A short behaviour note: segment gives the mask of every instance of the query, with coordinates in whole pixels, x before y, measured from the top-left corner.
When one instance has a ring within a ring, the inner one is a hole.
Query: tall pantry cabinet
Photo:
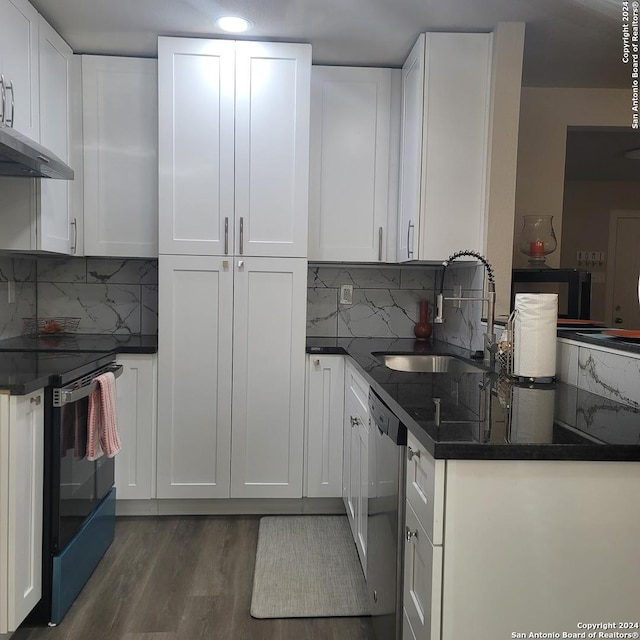
[[[311,49],[309,45],[224,41],[160,37],[158,48],[159,106],[159,257],[158,454],[157,494],[159,498],[272,498],[301,497],[303,452],[309,110]]]

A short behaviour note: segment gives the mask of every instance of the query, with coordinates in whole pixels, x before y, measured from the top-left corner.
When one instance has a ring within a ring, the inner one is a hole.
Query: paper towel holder
[[[500,366],[500,373],[506,375],[513,380],[521,383],[525,383],[529,385],[546,385],[554,383],[556,379],[556,376],[535,377],[531,377],[515,375],[513,370],[514,364],[515,342],[515,329],[514,331],[515,319],[518,314],[518,309],[514,309],[509,316],[507,322],[504,333],[498,345],[498,355],[497,360]]]

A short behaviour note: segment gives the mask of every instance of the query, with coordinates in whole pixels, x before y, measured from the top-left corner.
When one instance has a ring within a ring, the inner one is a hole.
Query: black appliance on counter
[[[110,370],[117,377],[122,373],[122,366],[116,364],[114,354],[98,355],[91,362],[87,362],[86,354],[38,353],[40,359],[48,357],[68,360],[68,370],[54,377],[45,391],[44,486],[42,599],[26,620],[26,624],[48,624],[52,627],[61,621],[113,540],[115,525],[114,459],[103,456],[95,461],[89,461],[86,456],[87,421],[89,396],[96,387],[93,378]]]
[[[510,312],[514,310],[516,293],[558,293],[558,318],[590,319],[591,279],[591,272],[575,269],[538,268],[536,269],[512,269],[512,276]]]
[[[372,624],[376,640],[402,640],[403,609],[404,527],[407,429],[371,388],[368,399],[370,422],[368,444],[369,460],[367,534],[367,587]]]

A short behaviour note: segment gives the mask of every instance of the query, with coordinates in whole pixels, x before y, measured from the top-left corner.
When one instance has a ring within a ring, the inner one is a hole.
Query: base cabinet
[[[369,420],[368,401],[369,385],[349,361],[347,362],[345,373],[345,405],[343,435],[344,450],[343,455],[343,499],[359,557],[365,576],[367,572],[367,524],[368,510]]]
[[[410,640],[458,640],[462,638],[488,640],[544,630],[566,637],[581,631],[575,626],[584,620],[620,621],[636,610],[640,592],[636,578],[640,570],[640,541],[636,533],[640,525],[637,496],[640,491],[640,462],[502,460],[435,460],[409,434],[408,455],[413,451],[413,459],[408,461],[404,580],[404,637]],[[442,544],[436,544],[429,534],[430,526],[434,536],[442,535]],[[591,505],[598,504],[598,518],[589,513]],[[447,465],[440,475],[439,465]]]
[[[306,416],[305,497],[319,498],[342,497],[342,484],[343,440],[345,360],[343,355],[309,355],[307,359]]]
[[[151,499],[156,497],[156,462],[155,458],[156,444],[156,390],[157,386],[156,371],[157,355],[141,354],[122,354],[117,356],[117,363],[123,366],[123,372],[117,383],[117,404],[116,409],[119,433],[122,444],[122,450],[115,458],[115,482],[118,500],[139,499]]]
[[[157,498],[285,498],[302,496],[305,338],[306,259],[234,258],[200,256],[161,256],[159,263],[160,291],[159,328],[158,453]]]
[[[25,396],[0,395],[0,634],[15,631],[20,624],[39,601],[42,594],[42,544],[44,421],[44,393],[42,390]]]

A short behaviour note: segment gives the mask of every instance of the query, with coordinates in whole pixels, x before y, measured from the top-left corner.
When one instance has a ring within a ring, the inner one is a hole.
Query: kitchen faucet
[[[495,356],[497,349],[497,343],[494,334],[495,302],[496,297],[495,286],[495,279],[493,269],[489,262],[480,254],[474,251],[468,250],[464,250],[455,253],[442,263],[444,268],[443,268],[440,291],[437,296],[436,311],[436,316],[432,322],[439,324],[444,323],[443,310],[445,300],[452,301],[480,301],[488,303],[487,320],[487,327],[484,337],[484,365],[492,369],[495,364]],[[482,263],[486,269],[488,278],[487,293],[487,297],[474,298],[470,297],[444,297],[443,291],[446,268],[452,262],[464,256],[474,257]]]

